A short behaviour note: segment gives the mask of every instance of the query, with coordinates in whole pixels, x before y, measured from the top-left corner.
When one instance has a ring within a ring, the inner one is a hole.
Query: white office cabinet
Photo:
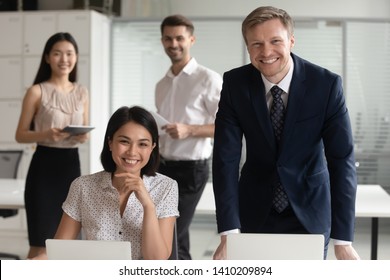
[[[23,17],[21,13],[0,13],[0,33],[1,37],[0,50],[0,55],[21,55],[23,48],[23,40],[22,35],[23,25]]]
[[[36,55],[41,56],[44,46],[44,45],[48,38],[56,32],[56,19],[57,17],[55,13],[46,13],[38,12],[36,13],[29,13],[24,15],[24,27],[23,31],[24,37],[23,47],[23,51],[25,55]]]
[[[0,99],[19,99],[23,96],[21,95],[22,89],[22,83],[20,82],[22,79],[22,60],[20,56],[11,56],[1,57],[0,55],[0,83],[1,87],[0,94]]]
[[[80,55],[90,54],[90,46],[91,42],[90,37],[85,35],[92,33],[90,22],[91,20],[91,15],[81,11],[80,12],[64,13],[58,15],[58,31],[70,32],[77,42],[79,50]]]
[[[32,86],[34,80],[37,73],[37,72],[41,58],[40,56],[25,56],[23,59],[23,81],[22,96],[24,97],[25,94],[28,88]]]
[[[78,82],[83,85],[89,85],[91,71],[89,70],[90,68],[90,60],[89,56],[81,55],[78,58]],[[88,86],[89,92],[90,90],[90,86]],[[91,96],[91,91],[90,94]]]
[[[18,122],[19,116],[21,109],[21,101],[6,101],[0,99],[0,111],[2,116],[0,126],[0,143],[4,145],[8,145],[16,140],[14,139],[16,128]]]
[[[21,101],[4,101],[0,100],[0,110],[2,118],[0,125],[0,142],[7,145],[15,141],[15,133],[16,127],[18,123],[21,106]]]

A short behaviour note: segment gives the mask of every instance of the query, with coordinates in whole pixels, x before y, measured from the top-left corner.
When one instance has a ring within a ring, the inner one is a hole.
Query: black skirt
[[[27,219],[28,234],[30,246],[45,247],[45,240],[54,237],[62,215],[62,204],[65,200],[67,196],[71,182],[81,174],[79,155],[77,148],[53,148],[38,145],[36,150],[33,155],[28,172],[26,180],[25,194],[24,194]]]

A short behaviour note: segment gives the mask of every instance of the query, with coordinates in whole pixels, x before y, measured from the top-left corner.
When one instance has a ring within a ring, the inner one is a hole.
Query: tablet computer
[[[72,135],[77,135],[86,133],[90,131],[96,127],[90,126],[84,126],[74,125],[70,125],[66,127],[61,131],[70,133]]]

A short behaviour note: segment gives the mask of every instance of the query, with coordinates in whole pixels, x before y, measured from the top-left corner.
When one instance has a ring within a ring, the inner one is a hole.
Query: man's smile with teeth
[[[265,60],[261,60],[261,62],[266,64],[270,64],[276,61],[278,59],[276,58],[272,58],[274,59]]]

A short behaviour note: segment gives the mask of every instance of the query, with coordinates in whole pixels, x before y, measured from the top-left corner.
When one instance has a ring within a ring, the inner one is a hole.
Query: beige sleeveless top
[[[88,90],[82,85],[75,83],[72,92],[60,92],[50,83],[45,82],[40,84],[42,94],[40,107],[34,119],[34,131],[45,131],[51,128],[58,128],[62,129],[68,125],[84,125],[84,120],[83,116],[84,112],[84,105],[88,98]],[[38,142],[39,145],[62,148],[68,148],[75,147],[75,144],[70,139],[66,139],[56,143],[48,141],[42,142]]]

